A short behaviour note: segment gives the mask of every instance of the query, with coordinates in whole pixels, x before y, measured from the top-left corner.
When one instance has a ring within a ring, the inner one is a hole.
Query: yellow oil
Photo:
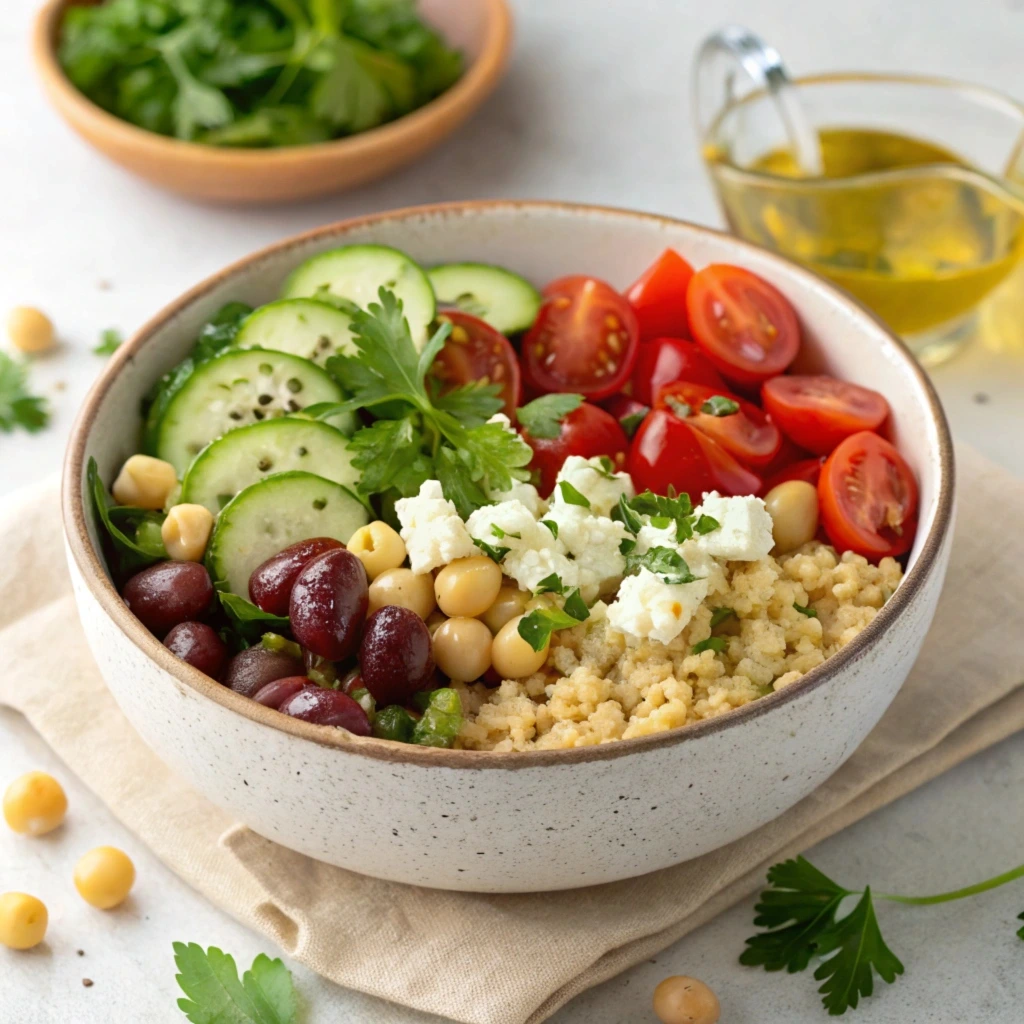
[[[933,143],[900,134],[857,128],[826,128],[819,133],[824,176],[804,178],[789,149],[769,151],[746,168],[759,174],[729,173],[730,165],[712,150],[706,154],[731,227],[739,235],[798,260],[847,289],[875,311],[899,333],[914,335],[947,324],[969,312],[1012,271],[1024,252],[1024,218],[1019,209],[984,187],[984,180],[947,178],[935,170],[936,165],[968,166],[957,155]],[[869,176],[874,172],[920,167],[921,174]]]

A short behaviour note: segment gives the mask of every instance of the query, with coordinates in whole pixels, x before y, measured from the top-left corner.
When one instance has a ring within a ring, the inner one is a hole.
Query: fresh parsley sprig
[[[520,620],[517,633],[536,651],[542,651],[550,642],[552,632],[562,629],[573,628],[589,618],[590,612],[578,589],[574,589],[566,597],[563,608],[541,608],[531,611]]]
[[[678,551],[668,547],[656,546],[641,554],[636,554],[634,550],[626,554],[626,572],[631,575],[643,568],[657,575],[667,584],[684,584],[691,583],[703,578],[692,573],[687,562]]]
[[[559,437],[563,420],[583,404],[583,395],[568,393],[552,393],[538,398],[517,410],[517,418],[519,423],[533,438],[552,439]]]
[[[871,892],[871,887],[851,891],[832,880],[801,856],[772,866],[768,873],[769,888],[762,892],[755,910],[754,925],[768,929],[748,938],[739,962],[745,965],[797,973],[806,969],[813,958],[823,958],[814,971],[823,1005],[832,1016],[840,1016],[873,993],[875,972],[889,984],[905,971],[902,962],[885,943],[875,914],[874,899],[917,906],[938,904],[973,896],[1024,877],[1024,864],[973,886],[940,894],[920,897]],[[849,912],[839,917],[841,905],[850,897],[860,897]],[[1024,926],[1015,933],[1024,940]]]
[[[120,331],[115,328],[107,328],[101,332],[99,341],[93,348],[93,353],[99,356],[110,356],[120,347],[123,342],[123,337]]]
[[[19,427],[33,434],[44,428],[49,420],[49,413],[42,398],[32,395],[28,390],[28,375],[26,367],[13,359],[5,353],[0,352],[0,431],[10,432]]]

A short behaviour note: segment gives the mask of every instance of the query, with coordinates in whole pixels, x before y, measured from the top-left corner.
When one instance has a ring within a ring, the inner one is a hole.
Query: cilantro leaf
[[[735,611],[731,608],[722,606],[713,609],[710,626],[713,629],[729,618],[735,616]]]
[[[542,396],[519,408],[517,415],[519,423],[532,437],[542,439],[554,439],[560,435],[562,422],[566,416],[581,406],[584,400],[582,395],[567,393],[553,393]]]
[[[569,482],[564,480],[557,483],[563,500],[568,505],[573,505],[590,508],[591,504],[590,500]]]
[[[556,630],[575,627],[580,624],[579,620],[565,611],[555,608],[540,608],[530,612],[521,619],[518,626],[518,634],[536,651],[542,651],[550,642],[552,633]]]
[[[108,356],[113,354],[120,346],[123,342],[123,338],[120,332],[114,328],[107,328],[101,332],[100,339],[96,346],[92,349],[93,353],[99,356]]]
[[[5,353],[0,352],[0,431],[9,432],[19,426],[31,433],[41,430],[48,423],[49,415],[42,398],[31,395],[27,390],[27,369]]]
[[[739,403],[734,400],[721,395],[715,395],[703,402],[699,410],[705,414],[717,417],[722,417],[737,414],[740,409]]]
[[[724,637],[716,637],[712,636],[705,639],[692,646],[691,651],[692,654],[699,654],[710,649],[716,653],[722,653],[728,644]]]
[[[818,611],[812,607],[805,607],[796,602],[793,602],[794,609],[805,616],[813,618],[818,618]]]
[[[642,555],[637,555],[633,552],[627,553],[627,573],[634,573],[644,568],[660,577],[667,584],[684,584],[691,583],[703,578],[694,576],[685,560],[675,549],[659,546],[650,549]]]

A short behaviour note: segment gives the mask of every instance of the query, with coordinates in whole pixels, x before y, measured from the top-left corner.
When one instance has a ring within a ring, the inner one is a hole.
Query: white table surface
[[[473,197],[561,198],[630,206],[716,224],[718,218],[692,139],[687,107],[690,59],[698,40],[721,23],[746,23],[776,43],[797,72],[847,67],[946,73],[1019,93],[1024,0],[862,0],[848,4],[832,0],[727,0],[700,6],[676,0],[516,0],[518,31],[513,67],[493,100],[456,138],[409,170],[337,199],[269,210],[203,208],[153,190],[109,166],[75,139],[44,104],[29,69],[26,36],[36,0],[7,0],[0,50],[0,312],[21,303],[41,306],[56,320],[64,344],[32,367],[34,384],[53,402],[53,426],[37,436],[0,434],[0,495],[57,470],[76,407],[103,362],[89,351],[105,326],[131,331],[165,302],[227,262],[279,237],[349,215],[422,202]],[[180,1021],[170,945],[173,939],[220,945],[245,963],[270,944],[212,907],[169,872],[68,772],[17,714],[0,711],[0,786],[26,769],[50,769],[65,783],[72,808],[67,825],[51,838],[27,842],[0,828],[0,888],[37,892],[51,908],[47,945],[26,955],[0,950],[0,1024],[126,1024]],[[844,882],[872,882],[891,891],[942,891],[1001,871],[1020,861],[1024,823],[1024,736],[1006,742],[810,851],[812,860]],[[1024,883],[965,902],[924,909],[883,908],[885,936],[907,965],[907,974],[856,1011],[863,1024],[1019,1022],[1024,1012],[1024,945],[1013,936],[1012,918],[1024,908]],[[612,1024],[653,1021],[649,992],[665,974],[688,973],[706,980],[721,996],[724,1024],[824,1021],[810,976],[768,975],[736,964],[753,917],[749,900],[643,965],[580,997],[554,1017],[558,1024]],[[1024,473],[1024,354],[978,348],[934,374],[955,431],[1016,473]],[[135,858],[139,879],[131,904],[109,915],[91,911],[72,891],[69,872],[78,853],[99,842],[120,845]],[[296,965],[295,976],[311,1021],[427,1024],[429,1018],[339,989]]]

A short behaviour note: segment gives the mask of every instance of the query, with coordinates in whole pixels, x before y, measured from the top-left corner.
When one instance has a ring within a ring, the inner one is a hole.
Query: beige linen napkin
[[[1024,579],[1024,534],[1020,530],[1024,485],[967,448],[959,450],[959,518],[946,587],[920,659],[891,708],[854,756],[820,789],[774,822],[743,840],[689,863],[640,878],[561,894],[498,896],[449,894],[372,880],[304,858],[237,825],[171,774],[140,740],[111,699],[89,655],[76,614],[63,559],[55,485],[50,484],[19,495],[0,509],[0,534],[5,540],[5,559],[0,562],[0,643],[5,670],[0,676],[0,701],[20,710],[66,762],[161,859],[205,896],[321,974],[343,985],[469,1024],[533,1024],[544,1020],[571,997],[652,955],[758,887],[769,864],[808,847],[1024,726]]]

